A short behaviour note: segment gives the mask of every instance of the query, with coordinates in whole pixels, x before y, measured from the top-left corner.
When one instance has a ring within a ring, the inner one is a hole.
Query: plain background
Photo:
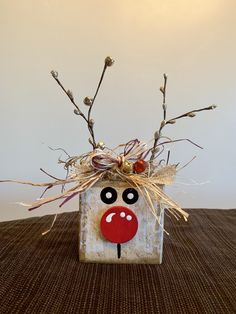
[[[179,162],[183,165],[196,155],[196,159],[177,176],[176,183],[166,191],[183,207],[235,208],[236,197],[235,188],[236,153],[235,138],[236,98],[235,94],[236,46],[236,2],[232,0],[145,0],[106,0],[102,1],[54,0],[42,1],[24,0],[0,1],[0,36],[1,40],[0,61],[0,113],[0,148],[1,152],[0,179],[18,179],[39,182],[49,181],[47,177],[39,171],[40,166],[57,177],[64,177],[64,170],[56,163],[61,153],[51,151],[48,147],[63,147],[73,156],[89,150],[88,132],[82,119],[74,115],[72,105],[50,76],[51,69],[57,70],[65,86],[73,91],[75,97],[83,110],[87,109],[82,103],[84,96],[93,96],[106,56],[111,55],[117,62],[108,70],[93,112],[97,139],[103,140],[110,148],[135,138],[149,142],[158,127],[162,116],[160,87],[164,71],[168,74],[167,102],[169,118],[190,110],[214,104],[220,105],[215,111],[199,113],[195,119],[183,119],[173,126],[166,127],[165,134],[173,139],[188,138],[203,146],[205,150],[200,150],[185,141],[171,146],[171,162]],[[57,204],[48,205],[29,214],[25,208],[13,203],[18,201],[31,202],[40,195],[42,189],[14,184],[0,184],[0,220],[6,220],[58,212]],[[65,206],[63,211],[77,210],[78,199]]]

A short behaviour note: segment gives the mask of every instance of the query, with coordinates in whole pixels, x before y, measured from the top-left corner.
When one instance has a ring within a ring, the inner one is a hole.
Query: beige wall
[[[202,151],[187,143],[178,143],[172,147],[171,161],[185,163],[195,155],[199,157],[179,174],[173,187],[167,190],[183,207],[205,207],[222,208],[235,207],[236,202],[235,183],[236,153],[234,136],[235,132],[236,98],[235,94],[236,46],[236,2],[228,0],[188,0],[171,1],[149,0],[145,1],[135,0],[106,0],[102,1],[48,0],[35,1],[31,0],[0,0],[0,36],[1,40],[0,61],[0,110],[0,147],[1,153],[0,178],[22,179],[42,182],[47,179],[39,170],[40,166],[57,176],[63,176],[64,172],[56,162],[60,154],[49,150],[47,146],[62,147],[72,154],[79,154],[89,149],[87,142],[88,134],[83,121],[73,114],[73,108],[50,77],[49,73],[51,69],[58,70],[67,87],[72,89],[79,102],[87,95],[93,95],[105,56],[112,55],[117,63],[108,71],[94,110],[97,137],[104,140],[111,147],[136,137],[146,141],[150,140],[161,119],[161,98],[159,87],[162,81],[162,75],[165,71],[169,77],[167,102],[170,117],[189,110],[214,103],[220,105],[216,111],[199,114],[196,118],[179,121],[177,125],[166,128],[166,135],[175,138],[190,138],[206,148]],[[1,219],[5,220],[25,217],[29,215],[26,209],[12,203],[19,201],[31,202],[40,195],[41,189],[5,184],[0,186],[0,197]],[[34,211],[31,215],[40,215],[58,211],[55,204]],[[78,204],[75,200],[63,210],[75,210]]]

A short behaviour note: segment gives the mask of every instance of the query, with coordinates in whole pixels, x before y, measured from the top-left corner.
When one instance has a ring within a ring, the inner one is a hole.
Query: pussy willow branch
[[[165,124],[166,116],[166,111],[167,107],[166,106],[166,91],[167,79],[167,75],[165,74],[163,74],[164,81],[164,85],[160,87],[160,90],[162,94],[163,98],[163,106],[162,104],[163,112],[163,119],[160,125],[159,130],[155,132],[154,137],[154,142],[150,159],[150,163],[151,162],[155,159],[157,145],[159,140],[161,136],[161,131]]]
[[[114,62],[114,60],[110,57],[106,57],[104,66],[98,85],[94,96],[92,100],[89,108],[87,117],[86,117],[75,102],[74,99],[72,92],[69,90],[67,91],[62,84],[58,78],[58,73],[55,71],[51,71],[52,76],[65,93],[75,107],[76,108],[74,112],[75,114],[79,115],[86,121],[88,129],[90,133],[91,137],[91,139],[89,139],[89,142],[93,147],[94,150],[97,146],[94,133],[94,122],[91,118],[91,112],[94,102],[96,98],[102,82],[103,80],[106,69],[111,66]]]
[[[193,110],[178,116],[174,118],[167,121],[166,122],[165,124],[174,124],[176,121],[177,120],[184,117],[195,117],[195,113],[208,110],[212,110],[216,108],[218,106],[214,105],[212,105],[204,108]]]
[[[152,162],[155,158],[156,152],[158,151],[156,151],[158,144],[159,139],[160,141],[161,136],[161,132],[165,124],[165,120],[163,120],[160,126],[158,131],[155,132],[154,137],[154,141],[153,148],[151,150],[152,154],[151,152],[150,162]]]
[[[153,161],[155,157],[155,149],[156,149],[158,145],[158,141],[160,140],[161,136],[161,132],[165,125],[170,124],[175,124],[176,122],[176,120],[186,117],[191,117],[191,118],[195,117],[196,113],[199,112],[208,110],[212,110],[216,108],[217,107],[216,105],[213,105],[203,108],[190,111],[180,115],[174,118],[170,119],[166,121],[164,120],[162,121],[159,129],[155,134],[156,136],[154,141],[154,145],[152,149],[152,154],[150,160],[151,161]],[[194,145],[198,146],[199,148],[203,148],[198,145],[194,143]],[[193,143],[192,141],[188,140],[189,141]]]
[[[92,137],[93,144],[93,148],[97,147],[96,146],[95,135],[94,136],[93,124],[90,124],[91,114],[92,108],[93,106],[98,93],[102,82],[104,77],[104,75],[108,66],[106,62],[106,60],[104,66],[98,85],[95,94],[92,100],[92,102],[89,108],[88,113],[88,118],[87,116],[88,123],[88,127],[90,131],[90,133]],[[94,145],[95,143],[95,147]]]
[[[165,73],[164,76],[164,86],[159,88],[162,93],[163,97],[163,119],[160,125],[159,130],[155,132],[154,137],[154,142],[152,150],[151,148],[151,152],[150,163],[151,161],[152,163],[156,156],[158,143],[161,137],[161,132],[165,125],[170,124],[175,124],[176,122],[176,120],[186,117],[190,117],[192,118],[196,116],[196,113],[203,111],[210,110],[212,110],[216,108],[215,104],[204,108],[193,110],[180,115],[174,118],[170,119],[166,121],[166,106],[165,102],[166,96],[166,91],[167,77]]]
[[[82,112],[76,103],[75,102],[72,93],[66,90],[61,82],[58,78],[58,76],[57,72],[53,71],[51,71],[52,76],[64,92],[68,97],[76,109],[75,113],[79,115],[86,121],[88,128],[88,129],[90,133],[92,138],[92,142],[91,143],[94,149],[96,147],[96,143],[95,141],[93,129],[90,125],[89,121],[86,117]]]
[[[88,120],[89,120],[91,115],[91,111],[93,106],[99,90],[104,77],[104,75],[106,71],[108,65],[105,62],[104,66],[99,82],[94,96],[92,102],[92,103],[88,111]]]
[[[166,120],[166,108],[167,110],[166,103],[166,89],[167,79],[167,75],[165,74],[163,74],[164,80],[164,86],[162,87],[160,87],[160,91],[162,92],[163,96],[163,120]]]
[[[55,80],[65,93],[68,97],[72,103],[78,111],[79,113],[87,123],[87,118],[85,116],[79,108],[77,104],[75,102],[73,98],[74,97],[69,96],[68,93],[68,92],[64,87],[58,78],[56,73],[58,72],[52,71],[51,72],[52,76]]]

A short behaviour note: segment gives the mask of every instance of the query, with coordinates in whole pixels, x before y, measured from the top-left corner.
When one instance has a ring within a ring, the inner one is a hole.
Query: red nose
[[[115,243],[123,243],[127,242],[132,239],[135,235],[137,231],[138,227],[138,221],[136,215],[128,208],[121,206],[115,206],[108,209],[103,215],[101,219],[100,225],[101,231],[104,237],[109,241]]]

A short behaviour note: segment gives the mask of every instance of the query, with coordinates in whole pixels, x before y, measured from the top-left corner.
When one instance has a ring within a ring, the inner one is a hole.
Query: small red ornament
[[[133,211],[126,207],[122,206],[113,206],[106,211],[102,216],[100,224],[101,232],[106,240],[118,244],[127,242],[131,240],[135,235],[137,231],[138,227],[138,221],[136,216]]]
[[[148,163],[142,159],[141,159],[137,161],[136,161],[133,166],[133,169],[135,173],[141,173],[145,171],[148,166]]]

